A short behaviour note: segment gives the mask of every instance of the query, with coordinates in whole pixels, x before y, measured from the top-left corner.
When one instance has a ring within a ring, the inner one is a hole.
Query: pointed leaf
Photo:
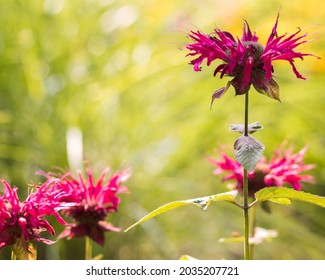
[[[231,83],[231,84],[235,90],[235,94],[236,96],[239,95],[247,94],[250,88],[251,83],[246,84],[244,87],[242,86],[244,82],[244,75],[238,75],[230,81]]]
[[[235,157],[238,162],[246,169],[250,172],[253,172],[254,169],[262,156],[264,149],[264,145],[262,144],[253,137],[251,136],[242,136],[236,140],[234,144],[235,153]]]
[[[260,123],[256,121],[257,122],[252,123],[248,125],[248,133],[252,134],[253,133],[259,130],[263,129],[263,127]]]
[[[214,100],[214,99],[218,99],[222,97],[228,89],[230,87],[231,83],[229,81],[226,86],[221,88],[217,90],[212,94],[212,98],[210,106],[210,108],[212,107]]]
[[[281,102],[279,92],[279,86],[276,81],[272,78],[271,77],[270,81],[266,81],[260,85],[258,87],[255,83],[254,86],[254,87],[259,93],[264,94],[273,99],[275,99]]]
[[[125,232],[138,225],[154,217],[174,209],[177,208],[188,205],[194,205],[201,208],[202,210],[206,210],[212,201],[226,201],[232,203],[234,203],[236,197],[238,193],[237,191],[231,191],[229,192],[198,198],[171,202],[163,205],[154,210],[129,227],[125,230]]]
[[[304,191],[296,191],[296,190],[284,187],[267,187],[262,189],[255,193],[255,197],[258,202],[266,201],[270,201],[283,204],[289,204],[289,203],[292,199],[307,202],[323,207],[325,207],[325,197],[303,192]]]
[[[229,191],[229,192],[218,194],[213,195],[197,199],[192,200],[196,202],[198,202],[202,210],[206,210],[210,204],[211,202],[216,201],[214,202],[221,201],[226,201],[232,203],[236,202],[235,201],[235,199],[238,193],[238,191]]]
[[[248,125],[248,133],[251,134],[259,130],[263,129],[263,126],[258,123],[260,122],[255,122]],[[244,124],[231,124],[229,129],[230,131],[234,131],[238,132],[242,134],[244,134],[245,130]]]
[[[18,238],[20,239],[17,239],[15,244],[13,245],[12,246],[12,250],[15,255],[17,260],[36,260],[37,256],[36,244],[34,240],[25,241],[23,238]]]

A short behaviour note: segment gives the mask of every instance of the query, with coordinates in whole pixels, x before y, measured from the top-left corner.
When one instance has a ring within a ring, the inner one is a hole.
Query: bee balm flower
[[[2,180],[4,187],[4,194],[0,198],[0,248],[17,244],[24,246],[23,250],[27,250],[29,242],[35,240],[47,244],[52,244],[54,241],[43,238],[40,236],[40,232],[47,231],[54,235],[54,229],[44,217],[47,216],[54,215],[60,223],[64,224],[65,222],[58,213],[58,212],[71,204],[61,202],[62,194],[55,187],[57,180],[52,179],[40,186],[36,187],[36,191],[30,194],[25,201],[20,202],[17,193],[17,188],[11,188],[8,182]]]
[[[110,213],[116,212],[121,199],[117,195],[121,193],[127,193],[127,188],[121,184],[129,177],[129,173],[127,170],[114,174],[106,181],[105,177],[108,172],[106,168],[96,183],[94,181],[92,172],[89,169],[85,180],[80,173],[78,178],[73,177],[71,174],[66,174],[60,178],[60,189],[67,194],[67,200],[77,204],[63,211],[65,215],[73,220],[59,236],[60,239],[66,237],[69,239],[76,237],[88,236],[100,245],[104,245],[104,231],[120,231],[121,229],[113,226],[105,220]]]
[[[272,187],[276,186],[280,187],[286,184],[291,186],[298,191],[302,189],[301,182],[307,182],[312,183],[314,178],[310,175],[302,174],[303,172],[314,168],[314,165],[307,165],[303,163],[303,158],[306,151],[306,148],[301,149],[298,153],[293,154],[291,148],[285,151],[280,147],[269,161],[268,163],[264,156],[261,159],[253,172],[248,174],[249,179],[248,182],[248,186],[249,194],[252,195],[259,190],[265,187]],[[231,188],[237,189],[239,191],[243,191],[243,167],[236,161],[227,156],[223,151],[221,160],[210,159],[211,163],[216,166],[214,173],[216,175],[223,173],[228,173],[222,179],[222,181],[233,181]]]
[[[229,33],[216,28],[212,34],[206,34],[199,31],[191,31],[188,36],[195,42],[186,45],[186,48],[190,51],[187,56],[192,56],[197,57],[190,61],[193,66],[195,71],[201,71],[201,65],[205,59],[208,66],[215,60],[220,60],[221,64],[215,68],[214,76],[220,72],[220,79],[227,75],[233,79],[224,87],[218,90],[213,94],[212,98],[220,98],[232,84],[235,89],[237,95],[247,94],[252,84],[259,93],[265,94],[271,98],[279,100],[279,87],[273,77],[273,67],[272,62],[276,60],[284,60],[289,62],[296,77],[300,79],[305,79],[298,71],[294,63],[296,58],[302,59],[306,56],[311,56],[312,54],[301,53],[295,49],[299,46],[307,42],[304,38],[308,35],[306,34],[299,35],[301,29],[290,35],[286,35],[277,36],[278,15],[274,26],[265,46],[258,42],[258,38],[255,33],[252,33],[247,22],[244,22],[243,34],[241,39],[235,37]]]

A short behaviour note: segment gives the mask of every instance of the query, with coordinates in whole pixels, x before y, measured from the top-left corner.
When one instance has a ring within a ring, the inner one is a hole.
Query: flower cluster
[[[202,63],[205,59],[208,66],[215,60],[220,60],[223,62],[214,70],[214,76],[220,72],[220,79],[224,76],[229,76],[234,78],[226,86],[218,90],[213,94],[213,98],[219,98],[224,94],[231,84],[235,89],[237,95],[246,94],[252,84],[258,92],[265,94],[270,97],[279,100],[279,86],[273,78],[273,69],[272,62],[276,60],[284,60],[289,62],[296,77],[300,79],[305,79],[298,71],[294,63],[296,58],[302,59],[306,56],[312,55],[296,51],[297,47],[308,41],[304,39],[308,34],[299,35],[301,29],[289,36],[285,35],[277,36],[278,15],[274,26],[265,46],[259,43],[256,34],[251,32],[249,25],[245,20],[244,23],[242,39],[236,38],[230,33],[216,28],[212,34],[206,34],[199,31],[191,31],[189,36],[194,42],[186,45],[186,48],[190,51],[187,56],[197,56],[189,62],[194,66],[194,71],[200,71]]]
[[[7,181],[2,180],[4,187],[4,194],[0,198],[0,248],[7,246],[14,245],[19,240],[27,249],[29,241],[36,240],[46,244],[51,244],[55,242],[41,237],[40,232],[47,231],[53,235],[55,233],[54,229],[44,217],[54,215],[60,223],[65,224],[65,222],[59,214],[60,210],[65,209],[73,204],[64,202],[64,194],[55,187],[58,180],[51,179],[42,185],[37,187],[35,192],[31,192],[25,201],[21,202],[20,201],[17,194],[17,188],[12,188]]]
[[[127,192],[127,188],[121,185],[129,176],[128,170],[123,171],[112,175],[109,179],[105,181],[105,176],[108,172],[107,168],[102,174],[96,183],[94,183],[92,171],[88,170],[87,175],[87,180],[84,180],[80,173],[78,178],[74,178],[70,173],[60,176],[41,173],[48,178],[42,185],[35,187],[35,191],[29,194],[25,201],[21,202],[18,197],[17,193],[18,189],[11,187],[7,181],[2,180],[4,187],[4,193],[0,197],[0,249],[7,246],[12,246],[16,245],[26,252],[30,242],[37,241],[47,244],[52,244],[54,241],[40,237],[43,231],[47,231],[54,236],[55,230],[45,218],[49,216],[55,216],[57,221],[65,226],[65,230],[59,235],[59,238],[67,237],[70,238],[84,236],[88,236],[100,245],[104,245],[104,231],[120,231],[120,228],[115,227],[105,221],[109,213],[116,212],[120,201],[118,194]],[[65,221],[60,214],[66,215],[66,218],[72,218],[74,222],[70,224]]]
[[[79,172],[77,179],[70,173],[64,175],[59,177],[60,180],[58,188],[67,195],[68,201],[75,203],[75,206],[70,207],[62,211],[62,213],[73,220],[73,223],[69,224],[59,236],[60,239],[66,237],[69,239],[76,237],[88,236],[100,245],[104,245],[104,231],[120,231],[120,228],[115,227],[105,221],[109,213],[116,212],[121,199],[117,195],[121,193],[127,193],[127,188],[121,184],[129,177],[129,171],[125,170],[119,173],[113,174],[109,179],[105,180],[105,177],[110,169],[105,169],[97,181],[95,183],[91,170],[88,170],[86,179],[85,180]]]
[[[282,146],[275,151],[275,152],[272,158],[267,162],[266,158],[262,157],[253,172],[248,174],[249,178],[248,185],[249,193],[251,196],[257,191],[265,187],[277,186],[280,187],[286,184],[291,185],[296,190],[301,190],[302,188],[301,182],[307,182],[312,183],[314,178],[310,175],[302,174],[302,172],[309,170],[315,167],[314,165],[307,165],[303,163],[303,158],[306,151],[306,147],[302,149],[297,153],[294,154],[291,148],[284,151]],[[234,183],[229,186],[242,192],[243,188],[243,167],[236,161],[227,156],[226,152],[222,152],[222,157],[220,160],[210,159],[211,163],[216,166],[213,174],[218,175],[224,172],[228,174],[222,178],[222,181],[234,181]]]

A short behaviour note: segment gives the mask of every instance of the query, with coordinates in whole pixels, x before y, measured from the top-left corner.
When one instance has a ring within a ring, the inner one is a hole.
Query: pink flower
[[[70,205],[61,202],[62,197],[62,193],[56,189],[55,185],[57,181],[52,179],[40,186],[36,187],[36,191],[30,194],[25,201],[20,202],[17,193],[17,188],[11,188],[9,184],[5,180],[1,180],[4,186],[4,194],[0,198],[0,248],[7,246],[14,245],[18,239],[23,239],[23,243],[26,249],[30,240],[36,240],[46,244],[51,244],[55,241],[53,241],[40,237],[40,232],[47,231],[54,235],[54,229],[44,217],[47,216],[54,215],[60,223],[64,224],[65,222],[57,212]]]
[[[276,60],[284,60],[289,62],[296,77],[300,79],[305,79],[297,70],[294,63],[296,58],[302,59],[306,56],[313,55],[296,51],[296,48],[309,41],[304,39],[308,34],[299,35],[301,29],[294,33],[288,36],[285,34],[277,37],[278,14],[275,24],[265,46],[259,43],[256,34],[251,32],[248,22],[244,21],[243,34],[241,39],[235,39],[233,35],[227,32],[216,29],[210,34],[206,34],[199,31],[191,31],[189,37],[195,42],[185,45],[190,52],[187,56],[195,56],[197,57],[189,62],[194,66],[194,71],[200,71],[202,63],[205,59],[208,66],[215,60],[222,60],[221,64],[215,68],[214,76],[220,72],[220,78],[227,76],[233,77],[226,87],[221,88],[214,93],[213,98],[220,98],[226,91],[230,84],[234,87],[237,95],[245,94],[249,91],[251,84],[259,92],[265,94],[270,97],[279,100],[279,86],[273,78],[273,67],[272,62]]]
[[[69,237],[67,238],[69,239],[76,237],[88,236],[103,247],[105,241],[104,236],[104,231],[120,231],[121,229],[113,226],[105,221],[105,220],[110,213],[116,212],[121,199],[117,195],[121,193],[127,193],[127,188],[121,184],[130,176],[128,170],[123,171],[112,175],[109,179],[105,181],[105,177],[109,170],[105,169],[95,184],[91,170],[87,170],[87,177],[85,180],[79,172],[78,178],[74,178],[70,173],[64,175],[60,177],[60,190],[67,194],[66,200],[77,204],[64,210],[63,213],[68,217],[73,219],[74,223],[68,225],[64,231],[59,236],[59,238]]]
[[[315,167],[314,165],[305,165],[303,162],[303,158],[307,148],[306,147],[302,149],[294,155],[291,148],[283,152],[283,147],[276,150],[272,158],[267,162],[263,156],[253,172],[249,174],[249,180],[248,184],[249,192],[251,196],[257,191],[265,187],[271,187],[276,186],[280,187],[286,185],[286,184],[291,186],[298,191],[302,189],[301,182],[307,182],[312,183],[314,180],[312,176],[302,174],[302,172],[309,170]],[[222,157],[220,160],[210,159],[211,163],[216,166],[214,173],[216,175],[223,173],[228,173],[222,179],[222,181],[232,181],[235,183],[230,187],[242,192],[243,186],[243,167],[236,161],[227,156],[225,152],[222,152]]]

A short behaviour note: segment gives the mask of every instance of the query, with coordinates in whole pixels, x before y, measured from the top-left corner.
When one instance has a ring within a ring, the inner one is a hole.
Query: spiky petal
[[[73,220],[59,236],[59,238],[63,238],[67,237],[69,239],[76,237],[88,236],[100,245],[104,245],[105,240],[104,236],[104,232],[109,231],[120,231],[121,229],[113,226],[105,220],[110,213],[117,211],[120,201],[119,194],[128,192],[127,187],[123,186],[122,183],[127,180],[130,174],[128,170],[113,174],[106,181],[105,178],[110,169],[105,169],[97,181],[95,183],[91,169],[88,169],[85,179],[79,171],[77,179],[70,173],[57,177],[60,180],[59,187],[66,195],[66,200],[77,204],[62,211],[63,215],[64,214]]]
[[[47,231],[54,236],[55,230],[45,218],[52,215],[55,216],[60,223],[65,224],[65,222],[59,214],[59,211],[71,205],[72,204],[61,201],[61,196],[62,194],[56,187],[57,180],[52,179],[41,185],[35,187],[36,190],[29,195],[25,201],[21,202],[20,201],[17,194],[17,187],[12,188],[7,181],[1,180],[4,187],[4,192],[2,196],[0,196],[0,248],[16,244],[19,244],[27,249],[30,241],[34,241],[35,240],[47,244],[52,244],[54,241],[43,238],[40,236],[40,232]]]
[[[279,87],[273,77],[273,61],[282,60],[289,62],[296,77],[300,79],[305,79],[296,68],[295,64],[295,59],[302,59],[306,56],[312,56],[312,54],[297,52],[297,47],[307,42],[306,38],[308,34],[304,34],[300,35],[301,29],[290,35],[285,34],[278,37],[277,30],[279,13],[270,35],[265,46],[259,43],[255,32],[251,32],[248,22],[244,21],[243,33],[241,39],[235,37],[228,32],[215,29],[213,33],[209,34],[202,33],[201,31],[191,31],[187,36],[194,42],[186,45],[186,48],[190,51],[187,56],[196,57],[190,61],[195,71],[201,71],[201,65],[205,60],[208,67],[214,60],[220,60],[220,64],[214,69],[214,76],[219,73],[221,79],[225,76],[232,77],[231,84],[234,88],[237,95],[245,94],[249,91],[251,84],[258,92],[280,101],[279,92]]]

